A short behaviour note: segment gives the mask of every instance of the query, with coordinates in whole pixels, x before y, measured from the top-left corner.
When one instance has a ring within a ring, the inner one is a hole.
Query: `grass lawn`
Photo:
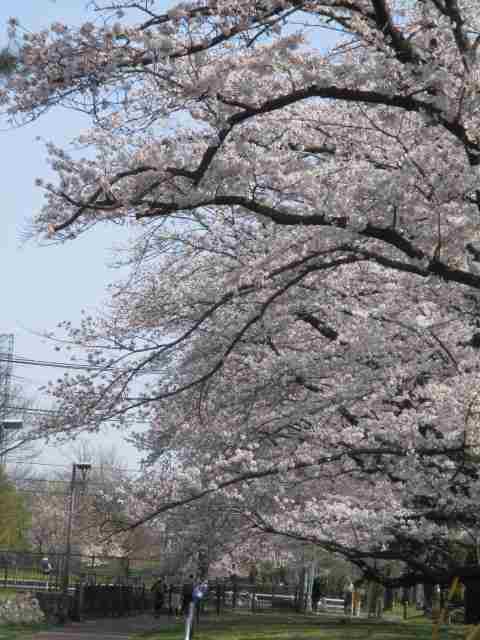
[[[0,640],[30,640],[35,632],[36,633],[44,631],[49,627],[45,624],[40,624],[36,625],[0,625]]]
[[[257,614],[240,613],[236,614],[223,615],[218,619],[213,616],[202,619],[199,627],[195,629],[194,640],[415,640],[432,640],[432,624],[424,622],[390,622],[359,619],[343,622],[337,617],[321,616],[309,616],[294,614],[275,614],[265,613]],[[139,640],[181,640],[184,636],[183,623],[178,626],[153,633],[138,634],[133,637]],[[451,625],[448,631],[448,640],[464,640],[466,633],[466,627],[462,625]]]

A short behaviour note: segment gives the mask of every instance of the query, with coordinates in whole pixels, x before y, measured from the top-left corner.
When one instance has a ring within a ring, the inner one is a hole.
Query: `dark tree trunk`
[[[465,624],[480,624],[480,579],[470,578],[462,580],[465,587]]]
[[[431,613],[433,606],[433,600],[434,588],[432,584],[426,583],[424,585],[424,613]]]
[[[384,598],[384,610],[387,611],[391,611],[393,608],[394,595],[394,591],[392,588],[388,587],[385,589]]]
[[[416,601],[416,590],[415,586],[411,586],[408,591],[408,601],[409,605],[415,605]]]

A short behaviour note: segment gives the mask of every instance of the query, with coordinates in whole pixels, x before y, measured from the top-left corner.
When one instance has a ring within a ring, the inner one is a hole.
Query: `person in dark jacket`
[[[161,577],[155,581],[151,588],[154,598],[154,613],[155,617],[159,617],[161,613],[164,606],[165,600],[165,584]]]
[[[194,581],[194,577],[192,573],[189,577],[188,581],[183,584],[182,591],[182,612],[185,616],[188,614],[189,606],[192,601],[193,597]]]
[[[312,586],[312,608],[315,613],[318,609],[318,604],[321,597],[321,578],[318,576],[314,578]]]

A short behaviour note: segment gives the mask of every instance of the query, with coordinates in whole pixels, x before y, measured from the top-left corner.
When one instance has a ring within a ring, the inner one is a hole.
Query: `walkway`
[[[62,626],[57,626],[47,631],[40,632],[34,635],[32,640],[88,640],[129,640],[133,634],[142,632],[159,630],[178,625],[178,621],[170,619],[166,616],[156,619],[150,614],[144,615],[114,618],[105,618],[94,620],[87,620],[83,622],[72,622]]]

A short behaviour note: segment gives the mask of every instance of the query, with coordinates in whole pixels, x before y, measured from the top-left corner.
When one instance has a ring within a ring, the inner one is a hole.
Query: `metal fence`
[[[152,609],[152,598],[149,592],[144,586],[106,585],[85,585],[77,589],[76,595],[79,600],[76,605],[81,615],[85,615],[95,617],[103,617],[108,616],[112,617],[139,614]],[[83,589],[80,595],[80,589]]]
[[[49,592],[54,599],[56,593],[60,595],[68,592],[72,605],[79,615],[105,616],[128,615],[152,609],[153,605],[153,595],[150,589],[159,574],[159,562],[150,558],[133,558],[72,554],[67,564],[65,553],[54,553],[47,555],[52,570],[48,573],[42,570],[44,554],[20,551],[0,550],[0,589],[4,587]],[[243,609],[254,612],[269,609],[301,609],[298,590],[293,586],[271,583],[254,583],[244,579],[230,577],[210,580],[207,594],[199,608],[199,613],[220,613],[225,610]],[[173,599],[181,601],[184,585],[172,578],[167,578],[168,586],[164,602],[164,613],[174,614]],[[68,581],[65,574],[67,565],[69,570]]]
[[[42,569],[42,561],[44,554],[22,551],[0,550],[0,587],[29,588],[59,590],[68,584],[68,588],[72,588],[82,580],[89,584],[130,586],[142,584],[148,586],[152,583],[155,574],[158,569],[158,563],[149,558],[132,558],[105,556],[89,556],[78,554],[71,554],[68,566],[68,583],[66,574],[66,555],[62,553],[49,554],[48,559],[51,566],[51,571],[47,573]]]
[[[210,581],[206,598],[201,607],[206,610],[214,610],[218,613],[226,609],[241,609],[255,611],[270,609],[281,609],[298,610],[300,606],[300,598],[298,588],[294,586],[271,583],[254,583],[242,579],[233,580],[229,578]]]

